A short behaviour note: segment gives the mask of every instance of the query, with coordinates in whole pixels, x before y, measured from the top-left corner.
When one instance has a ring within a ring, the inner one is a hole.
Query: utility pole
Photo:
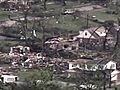
[[[28,42],[27,38],[28,40],[27,36],[28,30],[28,18],[27,20],[28,13],[30,9],[29,7],[22,7],[22,11],[23,17],[25,19],[21,20],[19,17],[17,21],[17,19],[12,19],[10,15],[8,15],[8,18],[13,21],[16,21],[21,23],[21,29],[22,27],[21,34],[23,35],[25,42],[26,45],[29,45]]]
[[[118,19],[117,17],[118,23],[118,28],[115,30],[117,30],[116,41],[114,48],[115,51],[119,46],[119,39],[120,27],[120,22],[119,11],[117,9],[118,15]],[[117,8],[119,7],[117,6],[116,6]]]
[[[105,70],[102,70],[104,82],[103,80],[103,90],[106,90],[106,74]]]
[[[115,4],[116,8],[115,7],[116,10],[116,12],[119,16],[119,5],[118,7],[119,0],[117,0]]]
[[[120,26],[119,27],[117,30],[116,41],[114,48],[115,51],[119,46],[119,38]]]
[[[111,88],[111,83],[112,85],[111,78],[112,80],[111,73],[112,69],[109,69],[109,88]]]
[[[43,59],[44,47],[44,30],[45,28],[43,24],[45,23],[43,23],[44,21],[40,24],[42,24],[41,28],[42,30],[42,52],[41,50],[42,59]]]
[[[44,43],[45,35],[44,37],[45,31],[44,33],[45,27],[45,26],[47,23],[47,17],[44,17],[41,23],[42,35],[42,51],[41,52],[42,58],[43,60],[44,50]]]
[[[28,10],[26,10],[22,13],[24,13],[24,23],[23,27],[25,34],[25,40],[26,44],[28,44],[27,39],[27,28],[28,30],[27,23],[28,21],[27,20]]]
[[[86,28],[90,27],[89,26],[89,13],[87,13],[86,24]]]

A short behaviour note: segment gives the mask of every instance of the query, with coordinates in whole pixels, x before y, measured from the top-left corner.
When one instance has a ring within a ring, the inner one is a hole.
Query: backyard
[[[92,16],[96,16],[97,19],[104,20],[104,21],[109,20],[117,21],[117,15],[111,14],[107,14],[106,11],[108,9],[103,9],[99,10],[95,10],[89,11],[89,15]]]

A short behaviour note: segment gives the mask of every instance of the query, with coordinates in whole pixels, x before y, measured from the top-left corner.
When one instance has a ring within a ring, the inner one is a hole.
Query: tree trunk
[[[111,26],[106,33],[103,43],[103,50],[106,50],[106,46],[107,38],[108,35],[110,30],[111,30]]]
[[[80,0],[78,0],[78,4],[82,3],[80,1]]]
[[[88,43],[89,43],[91,38],[97,30],[101,27],[103,26],[100,26],[94,30],[90,37],[89,36]]]
[[[111,83],[112,85],[111,78],[112,78],[111,75],[111,70],[109,70],[109,76],[110,74],[109,81],[109,88],[111,88]]]
[[[119,47],[119,29],[117,32],[116,42],[114,48],[114,50],[118,49],[116,48]]]
[[[65,5],[66,7],[66,3],[65,0],[61,0],[61,1],[64,7]]]
[[[24,17],[23,28],[24,32],[25,42],[28,46],[29,45],[27,39],[27,28],[28,30],[27,22],[28,24],[27,18],[28,14],[28,10],[27,10],[22,13],[24,13]]]
[[[104,70],[103,73],[104,79],[103,86],[103,90],[106,90],[106,74]]]
[[[47,8],[46,4],[47,0],[44,0],[44,10],[47,10]]]

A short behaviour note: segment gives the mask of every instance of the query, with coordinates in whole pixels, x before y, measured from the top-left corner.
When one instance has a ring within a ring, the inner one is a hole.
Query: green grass
[[[70,1],[66,1],[66,6],[62,6],[62,3],[56,4],[48,4],[47,7],[48,10],[52,9],[56,9],[69,8],[69,9],[75,6],[79,5],[79,3],[74,1],[75,2]]]
[[[8,40],[4,41],[4,43],[9,44],[7,45],[13,46],[20,43],[18,42],[20,41],[6,41]]]
[[[15,46],[20,44],[24,44],[24,42],[17,41],[9,40],[0,40],[0,44],[1,42],[0,47],[0,52],[7,52],[8,53],[10,49],[10,47]]]
[[[0,19],[1,21],[10,19],[8,17],[8,15],[11,15],[11,17],[17,17],[17,16],[22,14],[18,13],[14,13],[7,11],[0,10]]]
[[[0,46],[3,45],[7,47],[9,47],[17,45],[21,42],[19,41],[7,40],[2,41],[4,40],[2,40],[0,41],[1,45]]]
[[[21,80],[23,80],[31,74],[35,72],[34,71],[28,72],[21,71],[15,74],[18,75]]]
[[[60,16],[59,21],[58,19],[59,23],[56,23],[57,20],[56,19],[52,19],[48,20],[48,27],[51,27],[56,28],[54,27],[58,28],[69,31],[79,31],[81,27],[82,28],[84,26],[86,26],[86,19],[82,18],[80,18],[76,20],[74,20],[72,16],[68,15],[66,16]],[[89,21],[90,25],[98,25],[96,23],[90,22]]]
[[[96,16],[97,19],[106,20],[112,20],[117,21],[117,15],[109,14],[106,13],[105,10],[95,11],[97,10],[93,10],[89,12],[89,15],[92,16]]]
[[[18,75],[21,81],[25,80],[25,79],[31,75],[36,73],[39,74],[40,74],[40,71],[38,70],[32,69],[28,71],[20,71],[17,73],[15,74]],[[24,68],[24,70],[25,70],[25,69]]]
[[[8,17],[9,13],[5,11],[0,11],[0,20],[4,20],[8,19]]]

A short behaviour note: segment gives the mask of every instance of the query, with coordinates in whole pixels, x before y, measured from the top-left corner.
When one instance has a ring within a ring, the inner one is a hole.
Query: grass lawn
[[[25,43],[23,42],[18,41],[6,40],[0,40],[0,44],[1,42],[0,47],[0,52],[9,52],[10,48],[10,47],[14,46]]]
[[[53,18],[49,20],[48,21],[48,25],[46,25],[50,28],[58,28],[69,31],[79,31],[80,29],[81,28],[85,26],[86,26],[86,19],[82,18],[76,19],[78,20],[73,20],[73,16],[69,15],[63,16],[65,15],[61,15],[58,20],[59,22],[60,23],[55,23],[58,21],[54,18]],[[73,2],[75,3],[68,1],[70,2],[65,3],[68,4],[66,6],[62,6],[62,4],[53,4],[47,5],[48,10],[54,10],[54,11],[59,13],[63,11],[65,9],[69,9],[75,6],[79,5],[78,2]],[[94,25],[96,25],[96,23],[90,21],[89,24]]]
[[[20,43],[18,42],[20,41],[10,41],[7,40],[3,42],[5,43],[8,45],[13,46]],[[4,41],[0,41],[2,42]]]
[[[40,75],[41,73],[41,71],[33,69],[32,69],[28,71],[20,71],[17,73],[16,74],[18,77],[19,75],[20,81],[23,81],[30,76],[35,74]]]
[[[15,74],[18,75],[21,81],[22,81],[27,77],[36,71],[23,72],[25,71],[21,71]]]
[[[0,20],[4,20],[8,19],[9,12],[7,11],[0,11]]]
[[[62,3],[56,4],[48,4],[47,7],[48,10],[53,9],[59,9],[63,8],[67,9],[68,8],[69,9],[75,6],[79,5],[79,3],[74,1],[75,2],[70,1],[66,1],[66,6],[62,6]]]
[[[74,20],[72,16],[68,15],[66,16],[60,16],[59,20],[58,18],[59,23],[56,23],[57,21],[55,18],[48,20],[48,27],[53,27],[54,29],[54,27],[69,31],[79,31],[81,27],[82,28],[84,26],[86,26],[86,19],[82,18],[80,18],[76,20]],[[98,25],[95,23],[90,21],[89,24],[92,25]]]
[[[101,10],[97,11],[98,10],[91,10],[93,11],[89,11],[89,15],[92,16],[96,16],[97,19],[106,20],[112,20],[117,21],[117,15],[109,14],[106,13],[105,10]]]
[[[10,19],[8,17],[8,15],[11,15],[11,17],[17,17],[17,16],[21,14],[19,13],[12,13],[14,12],[0,10],[0,19],[1,21]]]

